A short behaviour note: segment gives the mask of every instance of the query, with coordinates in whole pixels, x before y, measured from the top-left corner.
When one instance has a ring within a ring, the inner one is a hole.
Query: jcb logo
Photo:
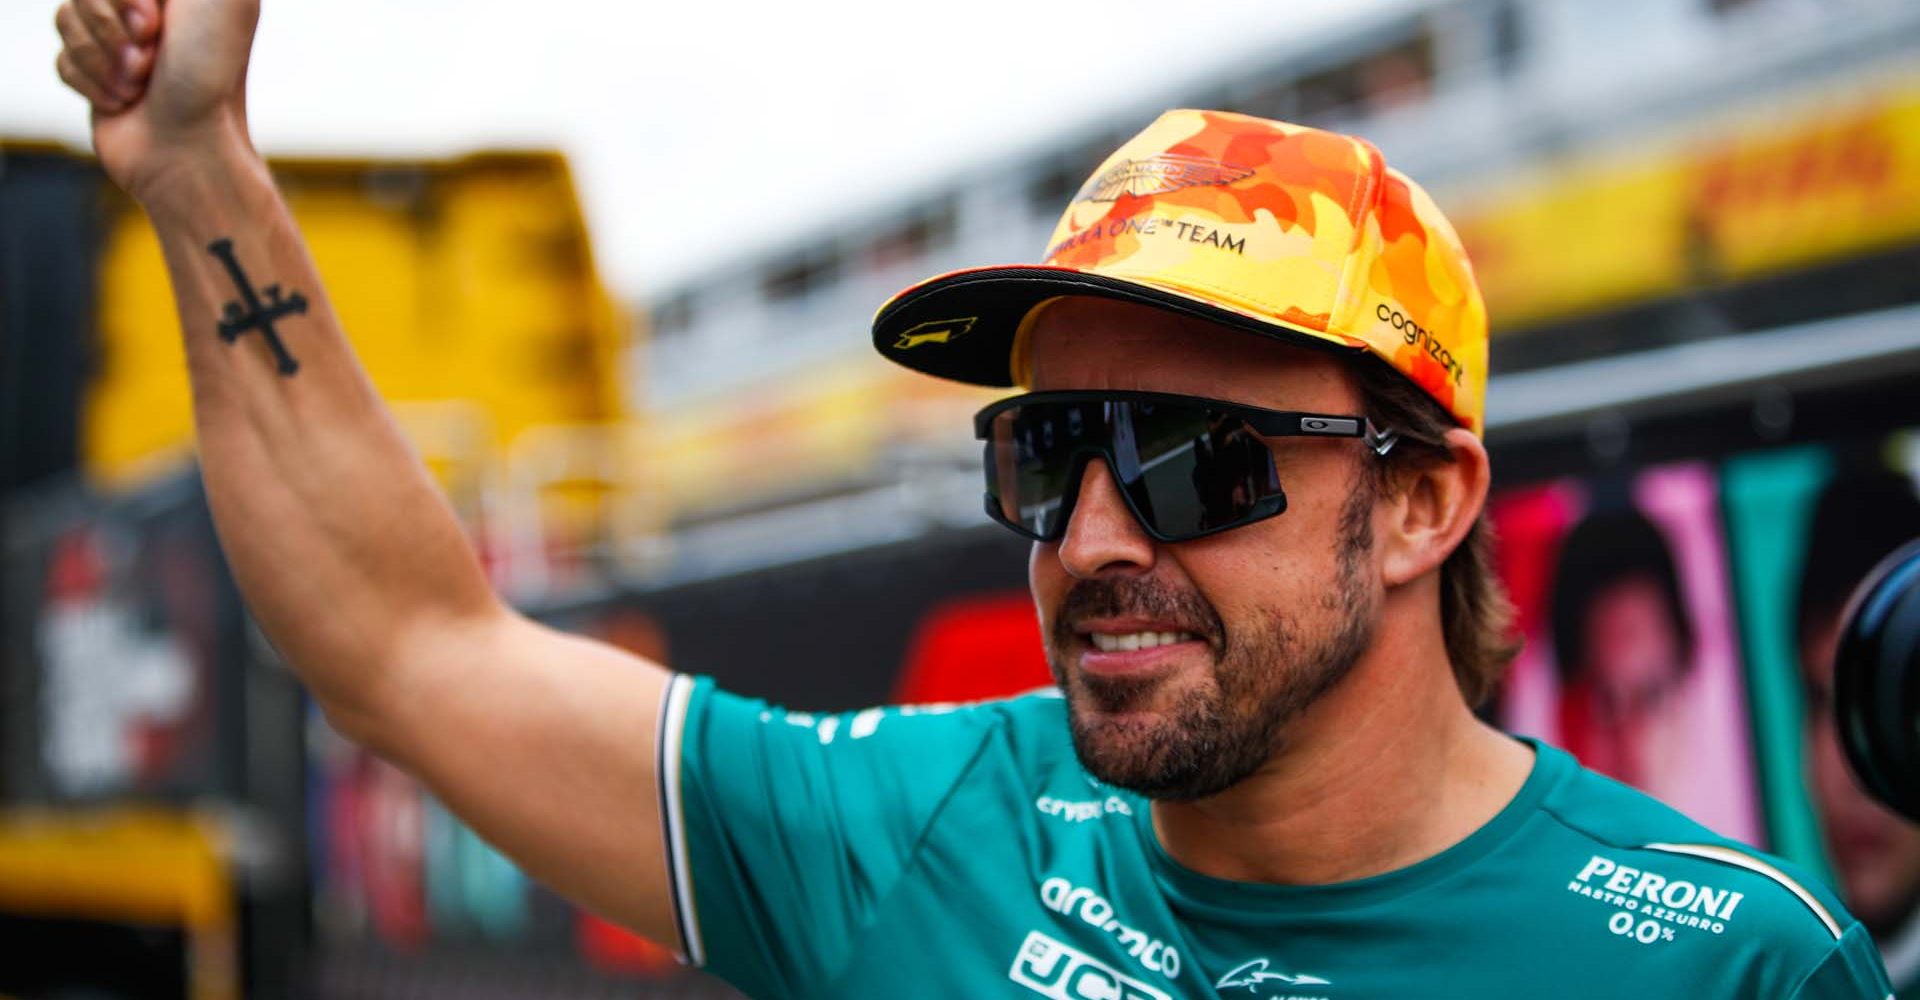
[[[902,332],[892,346],[896,350],[906,350],[930,343],[946,344],[966,334],[977,321],[977,317],[967,317],[957,319],[937,320],[922,322]]]
[[[1054,1000],[1172,1000],[1167,994],[1147,984],[1126,976],[1087,955],[1034,930],[1027,937],[1017,954],[1009,975],[1010,979]]]

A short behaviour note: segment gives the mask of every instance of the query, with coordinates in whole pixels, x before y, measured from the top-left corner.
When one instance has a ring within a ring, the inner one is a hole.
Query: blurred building
[[[1896,2],[1793,0],[1439,0],[1410,4],[1322,35],[1295,37],[1208,85],[1149,103],[1100,110],[1057,141],[953,178],[950,184],[724,268],[651,298],[652,335],[635,375],[663,450],[653,460],[667,509],[687,532],[675,542],[688,575],[885,540],[903,517],[935,525],[968,522],[968,490],[873,491],[906,480],[947,483],[935,470],[972,463],[964,416],[982,394],[894,371],[871,354],[865,330],[874,310],[894,292],[925,276],[966,266],[1037,259],[1065,203],[1109,151],[1169,105],[1228,109],[1359,133],[1429,188],[1465,235],[1490,303],[1496,376],[1912,303],[1920,221],[1920,74],[1920,8]],[[1563,391],[1580,378],[1515,379],[1489,393],[1494,442],[1517,440],[1517,427],[1615,400]],[[873,517],[826,519],[800,501],[830,495],[870,507]],[[1607,377],[1625,384],[1671,366],[1652,360]],[[742,512],[777,505],[755,531]],[[1780,367],[1839,358],[1778,357]]]

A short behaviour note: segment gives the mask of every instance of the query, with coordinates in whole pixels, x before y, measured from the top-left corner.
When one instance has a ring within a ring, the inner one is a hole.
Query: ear
[[[1383,583],[1390,587],[1407,583],[1437,569],[1465,538],[1481,512],[1489,488],[1490,468],[1485,447],[1478,437],[1462,428],[1449,429],[1443,441],[1454,459],[1450,462],[1432,462],[1404,473],[1388,506],[1389,524],[1377,525],[1381,547]]]

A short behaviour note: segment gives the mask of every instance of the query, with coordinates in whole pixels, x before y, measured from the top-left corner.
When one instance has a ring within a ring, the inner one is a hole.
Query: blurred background
[[[958,13],[878,3],[688,11],[587,1],[269,2],[254,62],[255,135],[269,154],[362,358],[449,494],[501,590],[533,614],[802,709],[987,697],[1046,681],[1017,538],[985,521],[968,418],[990,395],[894,370],[871,352],[866,323],[886,296],[918,278],[962,266],[1037,259],[1064,203],[1107,152],[1169,105],[1224,108],[1358,132],[1431,189],[1468,242],[1495,324],[1489,412],[1502,566],[1529,643],[1489,714],[1656,794],[1712,827],[1823,872],[1874,930],[1904,997],[1920,997],[1920,835],[1854,789],[1825,716],[1833,634],[1847,591],[1920,523],[1920,4],[1890,0],[1392,0],[1277,4],[1223,0],[1177,15],[1143,0],[1047,5],[977,0]],[[50,0],[0,11],[0,997],[35,998],[722,997],[725,988],[533,885],[410,781],[332,734],[248,618],[216,546],[195,470],[179,334],[152,232],[87,158],[84,109],[54,79]]]

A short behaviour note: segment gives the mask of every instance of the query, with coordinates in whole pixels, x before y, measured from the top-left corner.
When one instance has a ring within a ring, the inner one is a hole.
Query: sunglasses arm
[[[1399,439],[1397,430],[1378,428],[1370,420],[1365,423],[1363,438],[1366,445],[1379,457],[1385,457],[1393,448]]]

